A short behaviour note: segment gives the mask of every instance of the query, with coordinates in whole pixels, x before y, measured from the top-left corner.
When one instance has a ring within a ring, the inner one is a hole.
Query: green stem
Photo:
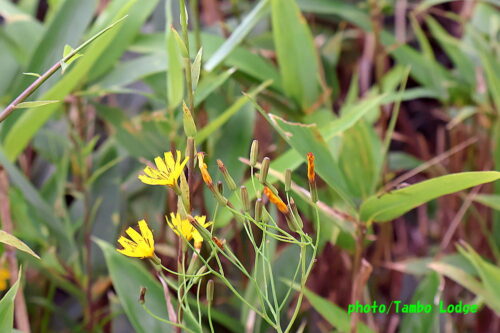
[[[317,205],[315,205],[316,235],[316,240],[313,249],[313,253],[309,265],[307,269],[304,274],[305,266],[306,254],[305,247],[301,247],[301,260],[303,260],[302,265],[302,272],[303,276],[301,282],[301,288],[300,292],[295,309],[294,314],[293,314],[285,331],[285,333],[288,333],[291,329],[300,309],[303,298],[305,288],[305,284],[312,270],[315,260],[319,244],[319,240],[321,228],[321,225],[319,217],[319,213]]]
[[[188,31],[188,21],[185,3],[185,0],[180,0],[180,11],[182,31],[183,38],[187,51],[187,59],[185,59],[185,72],[187,88],[188,96],[189,109],[194,112],[194,99],[192,83],[191,72],[191,63],[189,42]]]
[[[145,304],[142,304],[143,309],[152,317],[159,321],[163,322],[182,329],[186,331],[195,333],[196,332],[183,325],[182,324],[173,322],[160,317],[153,313],[151,311]]]

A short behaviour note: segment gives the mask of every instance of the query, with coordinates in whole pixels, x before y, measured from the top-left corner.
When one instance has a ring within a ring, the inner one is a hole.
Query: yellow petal
[[[166,165],[165,166],[165,161],[160,157],[156,157],[154,160],[157,167],[160,171],[166,173],[164,174],[168,174],[169,172]]]
[[[117,249],[118,252],[130,257],[143,257],[143,255],[134,250],[128,249]]]
[[[137,248],[138,245],[134,242],[122,236],[118,239],[118,243],[125,249],[133,249]]]
[[[150,167],[146,167],[144,170],[144,173],[150,177],[153,178],[159,178],[161,176],[159,172],[156,170]]]
[[[206,228],[212,225],[213,223],[212,221],[206,222],[206,216],[196,216],[195,219],[202,227]]]
[[[144,239],[134,228],[130,227],[128,228],[127,228],[126,232],[135,243],[137,243],[138,246],[143,246],[147,245]]]
[[[172,212],[171,214],[171,218],[170,222],[166,215],[165,218],[169,227],[173,230],[175,234],[180,235],[178,231],[177,230],[175,218],[175,216]]]
[[[144,183],[150,185],[167,185],[168,182],[162,179],[155,179],[148,177],[144,175],[139,175],[138,178]]]
[[[142,235],[147,244],[152,248],[154,248],[154,240],[152,232],[149,228],[145,220],[143,219],[138,222],[139,228]]]
[[[170,172],[174,169],[175,165],[175,160],[174,162],[173,156],[171,152],[167,152],[165,153],[164,154],[165,162],[168,167]]]
[[[1,270],[0,268],[0,280],[5,279],[9,279],[10,277],[10,271],[6,269],[2,268]]]
[[[200,233],[196,230],[192,232],[193,237],[195,246],[195,248],[201,248],[201,243],[203,242],[203,238]],[[196,245],[198,244],[199,246]]]

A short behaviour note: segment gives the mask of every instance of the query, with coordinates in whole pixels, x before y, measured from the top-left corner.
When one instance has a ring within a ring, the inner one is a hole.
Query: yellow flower
[[[127,228],[126,232],[132,240],[129,239],[122,236],[118,239],[118,243],[124,248],[122,249],[117,249],[117,251],[127,256],[133,257],[144,258],[154,257],[154,241],[152,232],[149,228],[145,220],[142,220],[138,222],[140,233],[140,235],[136,230],[131,227]]]
[[[166,185],[172,187],[177,186],[177,181],[183,171],[183,169],[186,164],[188,160],[187,156],[181,163],[181,152],[178,150],[176,151],[177,157],[175,161],[171,152],[164,153],[164,158],[158,157],[154,159],[156,165],[156,169],[148,166],[144,170],[145,174],[137,176],[143,183],[151,185]]]
[[[178,236],[182,236],[188,241],[194,238],[194,245],[196,249],[200,249],[203,241],[203,239],[200,233],[196,229],[189,221],[188,219],[182,219],[179,213],[175,214],[171,212],[171,220],[169,221],[167,217],[165,217],[169,226]],[[206,228],[214,223],[212,222],[206,222],[206,216],[195,216],[194,218],[202,227]]]
[[[4,268],[0,268],[0,291],[2,291],[6,289],[7,287],[7,282],[10,277],[10,271]]]

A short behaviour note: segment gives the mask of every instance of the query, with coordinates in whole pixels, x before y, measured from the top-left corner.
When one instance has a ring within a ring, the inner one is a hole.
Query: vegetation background
[[[299,188],[307,188],[305,153],[312,151],[316,154],[321,218],[320,249],[293,332],[350,331],[353,320],[346,312],[355,299],[364,304],[402,302],[478,304],[478,313],[368,314],[356,316],[358,331],[403,332],[500,332],[500,185],[498,172],[460,174],[453,178],[442,177],[453,173],[500,170],[500,9],[498,0],[188,0],[189,52],[183,50],[178,0],[0,0],[0,111],[4,109],[34,81],[55,64],[62,66],[7,117],[0,113],[0,217],[3,231],[24,241],[41,259],[8,246],[2,247],[0,282],[7,280],[0,303],[0,332],[8,332],[13,326],[24,332],[167,332],[175,329],[145,315],[138,301],[140,286],[148,286],[148,301],[157,314],[167,316],[161,285],[141,262],[115,253],[116,240],[126,227],[145,217],[153,225],[158,252],[166,266],[175,266],[177,239],[162,220],[173,204],[165,189],[147,187],[136,179],[146,162],[176,146],[184,149],[185,139],[182,129],[182,100],[190,101],[188,86],[196,87],[190,106],[198,128],[196,139],[198,150],[206,153],[211,175],[217,175],[216,158],[222,159],[238,184],[248,179],[248,167],[239,158],[247,158],[253,138],[260,141],[259,159],[271,157],[272,180],[277,185],[286,168],[292,168],[305,232],[314,235],[313,210]],[[265,322],[249,325],[248,310],[221,285],[216,287],[213,318],[216,332],[271,331]],[[253,259],[229,215],[220,213],[214,225],[247,266]],[[277,277],[290,277],[290,265],[299,253],[282,244],[269,254]],[[201,211],[210,215],[216,203],[197,175],[193,192],[194,202]],[[80,58],[59,62],[72,50],[122,17],[127,17],[79,51]],[[183,57],[191,56],[192,82],[185,82]],[[243,276],[231,276],[243,293],[252,294]],[[29,251],[2,233],[1,241]],[[281,315],[285,323],[292,314],[287,309]],[[434,180],[421,187],[410,186],[428,179]]]

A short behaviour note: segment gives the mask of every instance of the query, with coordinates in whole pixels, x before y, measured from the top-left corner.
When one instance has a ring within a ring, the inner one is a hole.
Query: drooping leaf
[[[468,172],[451,174],[427,180],[404,188],[380,195],[375,195],[367,199],[362,205],[360,210],[361,220],[367,222],[387,222],[400,216],[412,209],[420,205],[438,197],[456,192],[482,184],[492,182],[500,179],[500,172],[494,171],[482,171],[480,172]]]
[[[11,246],[21,251],[23,251],[33,256],[38,259],[40,259],[40,257],[30,248],[23,242],[16,237],[2,230],[0,230],[0,243],[3,243]]]

